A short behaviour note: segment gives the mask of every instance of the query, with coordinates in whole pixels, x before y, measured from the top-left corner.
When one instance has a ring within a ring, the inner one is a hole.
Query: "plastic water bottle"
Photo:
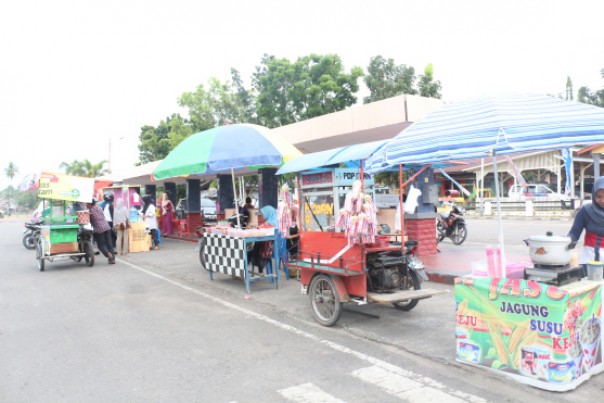
[[[131,207],[130,210],[129,214],[129,218],[131,223],[138,222],[139,218],[139,214],[137,209],[135,207]]]

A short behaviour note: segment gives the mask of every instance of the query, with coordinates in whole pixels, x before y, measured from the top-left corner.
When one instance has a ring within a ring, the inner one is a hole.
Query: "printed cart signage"
[[[307,173],[301,175],[301,188],[314,188],[340,186],[352,186],[355,180],[360,180],[361,175],[358,169],[340,168],[336,168],[332,170]],[[363,175],[363,179],[365,187],[374,185],[374,180],[372,175],[366,173]]]
[[[548,390],[561,391],[573,389],[592,375],[603,370],[602,355],[602,287],[601,282],[581,281],[558,288],[544,283],[514,279],[462,277],[456,279],[455,290],[456,312],[456,348],[458,361],[502,371],[508,376],[525,383]]]
[[[42,199],[49,199],[82,202],[89,202],[93,199],[94,185],[94,178],[88,178],[64,175],[46,172],[42,172],[39,180],[38,197]]]

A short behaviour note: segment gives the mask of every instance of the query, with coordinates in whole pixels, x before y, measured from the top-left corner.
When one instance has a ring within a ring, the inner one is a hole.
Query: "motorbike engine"
[[[368,282],[367,287],[369,291],[383,291],[404,288],[404,279],[408,276],[407,262],[407,258],[401,255],[397,256],[390,255],[382,252],[367,256],[368,274]]]

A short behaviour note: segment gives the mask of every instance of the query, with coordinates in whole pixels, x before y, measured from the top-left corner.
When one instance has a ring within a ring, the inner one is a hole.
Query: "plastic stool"
[[[187,235],[188,236],[189,235],[189,231],[188,224],[186,220],[180,220],[178,230],[179,236]]]

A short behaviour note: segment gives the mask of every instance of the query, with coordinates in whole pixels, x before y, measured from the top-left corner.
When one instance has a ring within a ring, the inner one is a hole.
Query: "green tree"
[[[89,160],[85,159],[81,161],[75,159],[72,163],[62,162],[59,168],[64,170],[65,174],[70,175],[85,177],[94,178],[101,176],[109,172],[105,167],[106,159],[100,162],[95,164],[91,163]]]
[[[256,109],[256,96],[253,89],[248,90],[245,87],[239,73],[237,69],[231,68],[232,85],[238,97],[238,101],[241,105],[243,117],[244,121],[250,123],[257,123]]]
[[[208,82],[207,90],[203,85],[199,85],[194,92],[184,92],[179,99],[179,106],[188,108],[189,118],[193,126],[195,132],[206,130],[218,126],[235,123],[242,123],[246,121],[246,111],[249,112],[251,98],[246,97],[250,95],[244,90],[237,72],[236,73],[238,88],[234,88],[230,82],[221,82],[215,78],[211,78]]]
[[[419,92],[413,87],[416,80],[415,71],[413,67],[403,65],[396,65],[393,59],[386,59],[381,56],[376,56],[371,58],[368,68],[368,72],[363,79],[371,94],[363,99],[363,103],[369,103],[403,94],[409,94],[414,95]]]
[[[31,190],[26,191],[18,192],[14,195],[15,204],[23,209],[30,211],[34,210],[37,206],[39,204],[39,200],[37,196],[37,189]]]
[[[433,68],[432,64],[428,64],[424,70],[424,74],[419,77],[418,84],[419,95],[426,97],[435,98],[440,99],[442,96],[440,92],[441,88],[441,83],[437,79],[435,82],[433,75]]]
[[[191,123],[179,114],[175,113],[160,122],[158,126],[156,127],[146,125],[142,127],[139,136],[139,161],[142,163],[147,163],[165,158],[170,151],[183,140],[192,134],[194,129]]]
[[[584,86],[579,88],[577,95],[578,102],[604,107],[604,89],[599,90],[595,91],[591,91],[588,87]],[[604,79],[604,69],[601,69],[600,73]]]
[[[280,59],[265,54],[262,59],[253,76],[252,85],[257,94],[256,111],[259,124],[272,128],[281,126],[342,110],[356,103],[355,93],[359,90],[358,79],[364,75],[361,67],[353,67],[349,73],[345,72],[340,57],[332,54],[322,56],[314,54],[304,57],[298,58],[294,64],[287,59]]]
[[[11,202],[13,191],[13,178],[17,175],[19,171],[16,165],[11,161],[5,169],[4,172],[6,176],[10,179],[10,185],[8,193],[8,199],[7,212],[9,216],[11,213]]]

